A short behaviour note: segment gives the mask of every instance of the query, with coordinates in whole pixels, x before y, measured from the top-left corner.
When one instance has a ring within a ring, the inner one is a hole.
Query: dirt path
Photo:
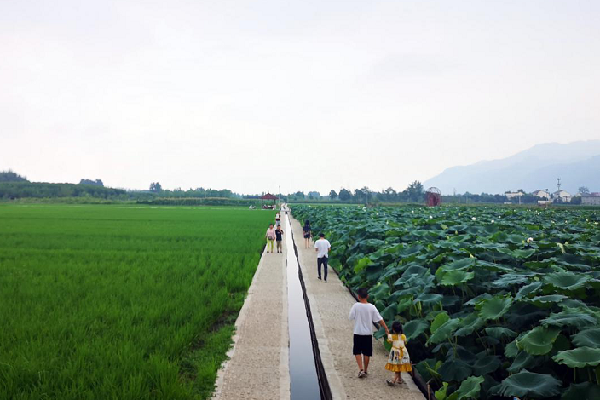
[[[390,387],[386,385],[385,380],[391,377],[392,373],[384,369],[388,354],[385,350],[381,341],[373,341],[373,355],[369,368],[369,376],[364,379],[357,379],[358,368],[352,354],[353,338],[353,322],[348,319],[349,311],[355,300],[330,268],[327,283],[317,280],[316,256],[313,248],[305,249],[301,225],[293,218],[291,222],[302,268],[307,292],[309,297],[314,324],[323,363],[334,399],[374,399],[393,398],[407,400],[424,400],[424,396],[412,381],[408,374],[403,374],[403,379],[408,382],[407,387]]]
[[[225,400],[246,399],[269,400],[290,399],[289,350],[287,285],[285,258],[286,254],[285,241],[283,241],[283,253],[263,253],[262,257],[249,289],[248,295],[235,324],[234,348],[228,353],[229,359],[218,372],[215,392],[213,398]],[[285,223],[284,214],[281,223]]]

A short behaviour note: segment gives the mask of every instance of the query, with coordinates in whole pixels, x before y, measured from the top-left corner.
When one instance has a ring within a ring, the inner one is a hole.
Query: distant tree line
[[[318,192],[310,192],[307,196],[301,190],[286,196],[288,201],[336,201],[348,203],[363,203],[367,204],[383,202],[391,203],[402,202],[420,202],[424,201],[424,189],[422,183],[418,181],[414,181],[405,189],[401,191],[397,191],[391,187],[378,191],[374,191],[365,186],[359,189],[350,190],[342,187],[338,192],[332,189],[327,197],[315,196]]]
[[[107,188],[102,186],[70,184],[35,183],[27,182],[6,182],[0,183],[0,199],[6,199],[11,200],[23,198],[51,198],[74,197],[92,197],[106,199],[126,198],[127,194],[126,190]]]

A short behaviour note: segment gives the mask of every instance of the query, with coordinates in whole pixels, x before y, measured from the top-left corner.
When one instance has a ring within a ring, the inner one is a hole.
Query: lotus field
[[[218,369],[231,343],[233,323],[241,306],[261,256],[267,224],[272,221],[273,212],[227,208],[137,207],[100,205],[72,206],[33,205],[29,206],[0,205],[0,399],[24,400],[29,399],[201,399],[210,396]]]
[[[403,322],[411,357],[421,375],[436,389],[436,399],[498,399],[516,396],[522,399],[600,399],[600,264],[600,211],[567,209],[460,208],[456,207],[428,208],[345,208],[298,206],[292,208],[296,219],[309,219],[315,233],[325,232],[332,245],[331,264],[349,288],[368,287],[371,301],[377,306],[388,324],[395,319]]]

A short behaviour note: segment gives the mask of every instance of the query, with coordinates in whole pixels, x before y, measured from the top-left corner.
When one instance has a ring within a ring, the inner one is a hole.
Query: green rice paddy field
[[[225,208],[204,208],[37,205],[26,206],[0,205],[0,399],[200,399],[210,396],[218,369],[231,343],[233,325],[259,261],[264,243],[264,232],[274,213],[269,211]]]

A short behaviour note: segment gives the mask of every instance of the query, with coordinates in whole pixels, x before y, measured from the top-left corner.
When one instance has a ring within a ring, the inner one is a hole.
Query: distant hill
[[[448,168],[440,174],[424,182],[425,189],[431,186],[437,187],[445,194],[452,194],[454,189],[458,194],[467,191],[474,193],[503,193],[507,190],[513,190],[522,189],[528,192],[538,189],[556,190],[556,179],[561,178],[562,188],[572,194],[577,193],[579,186],[586,186],[592,191],[600,191],[600,140],[590,140],[565,144],[551,143],[538,145],[509,157],[497,160],[479,162],[468,166],[459,166]]]

